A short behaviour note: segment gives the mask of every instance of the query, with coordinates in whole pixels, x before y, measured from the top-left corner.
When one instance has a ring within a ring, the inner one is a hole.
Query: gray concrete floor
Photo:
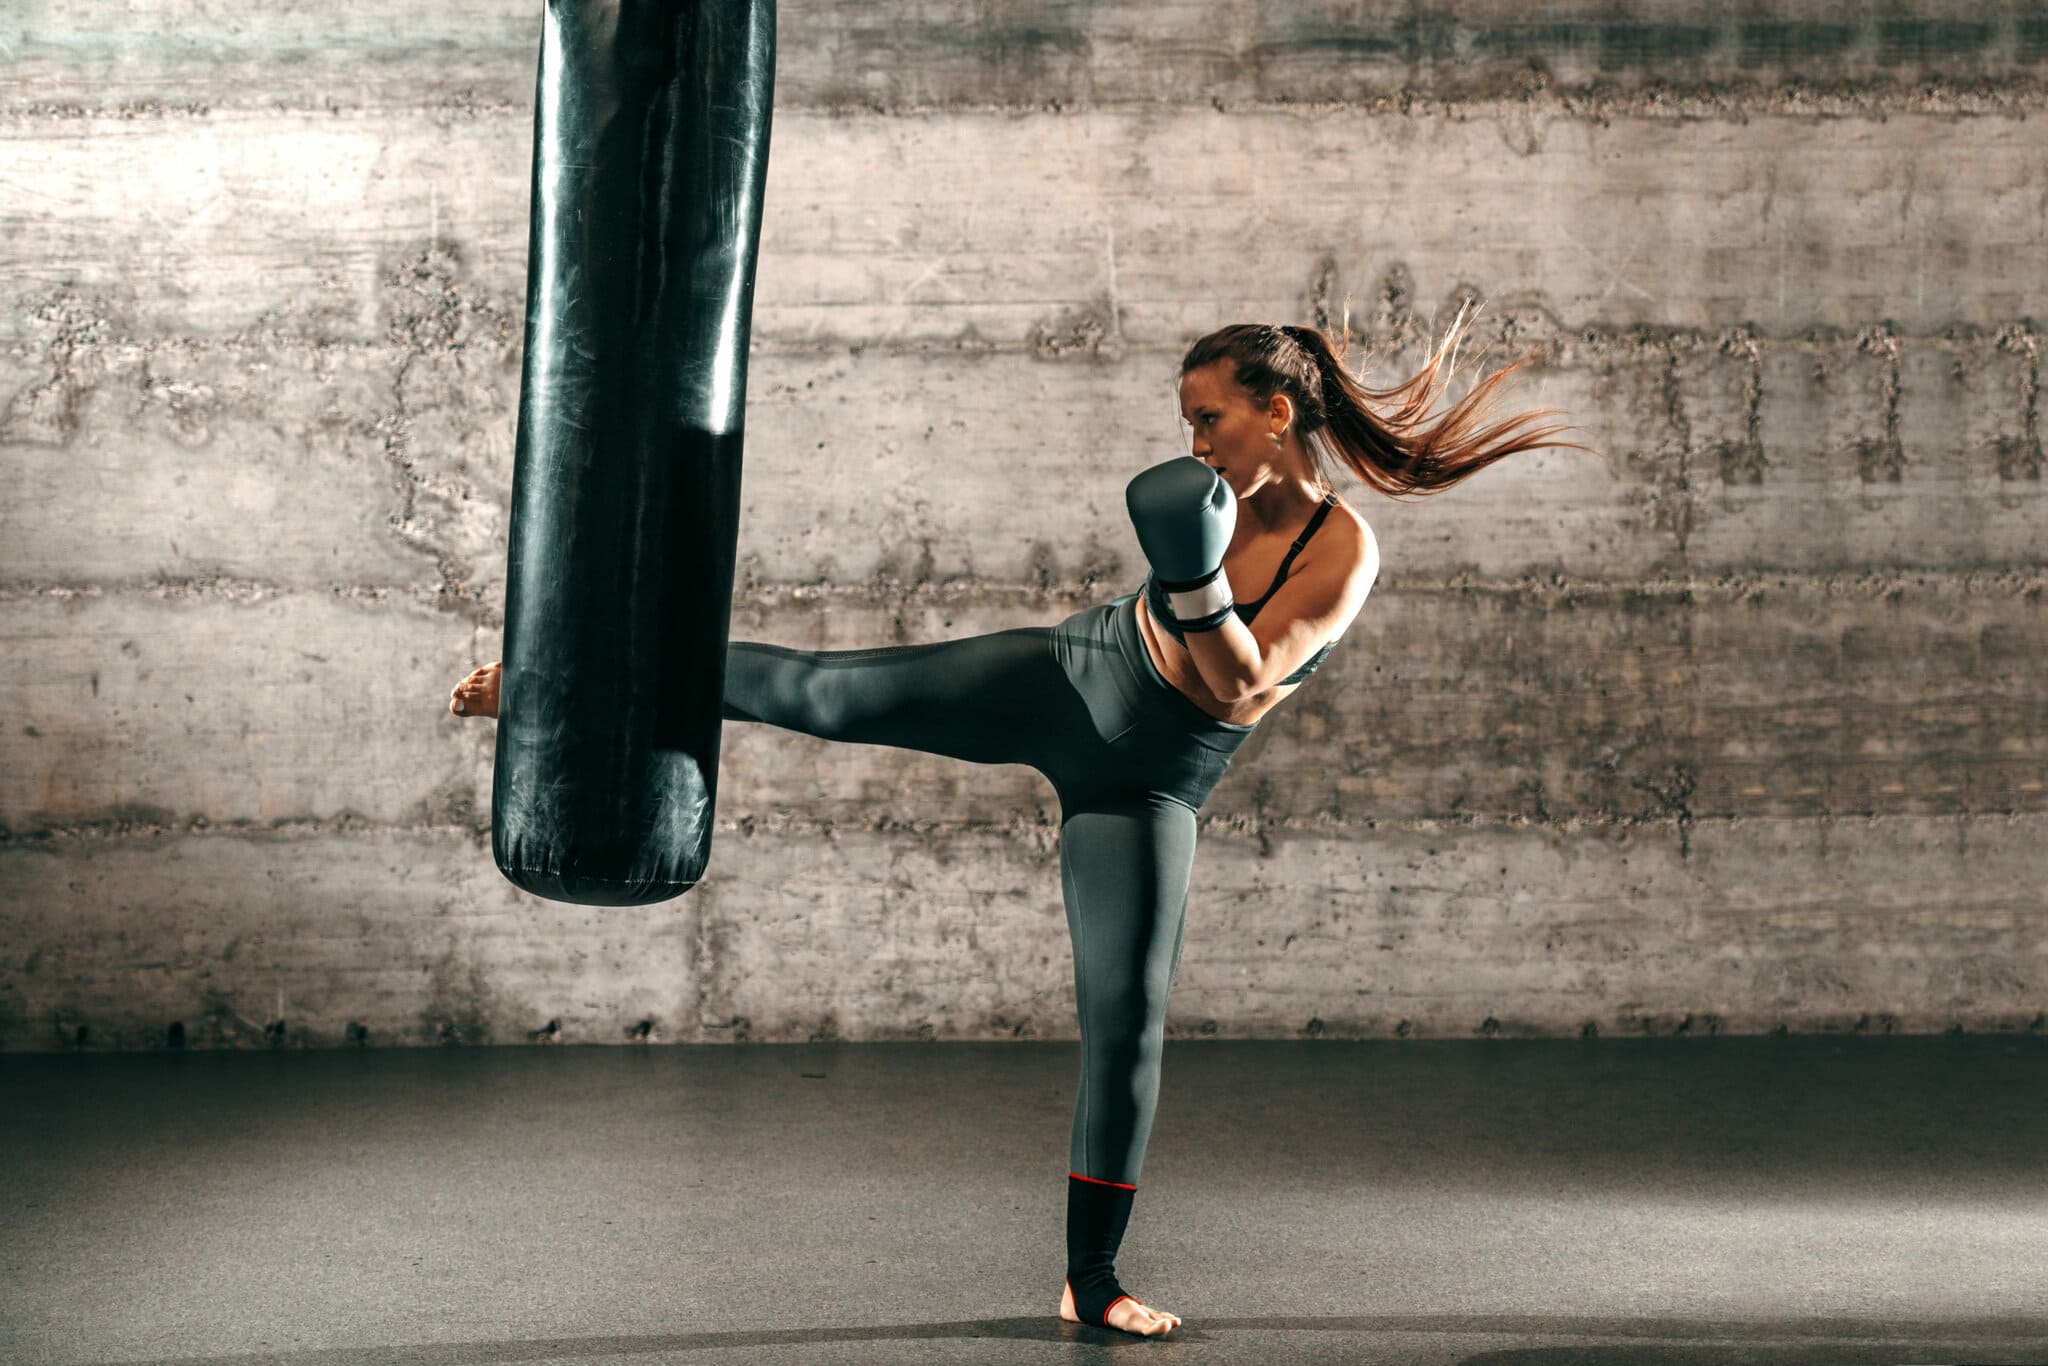
[[[1345,1362],[1418,1364],[2048,1362],[2048,1039],[1947,1038],[1173,1044],[1160,1115],[1121,1269],[1129,1288],[1186,1316],[1183,1332],[1152,1343],[1058,1323],[1066,1137],[1076,1056],[1073,1044],[586,1048],[57,1056],[0,1058],[0,1348],[7,1362],[477,1363]]]

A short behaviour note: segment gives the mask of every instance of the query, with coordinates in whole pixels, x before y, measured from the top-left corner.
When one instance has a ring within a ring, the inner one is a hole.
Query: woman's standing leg
[[[1065,807],[1060,848],[1063,890],[1073,948],[1083,1064],[1070,1145],[1068,1208],[1068,1281],[1077,1318],[1107,1326],[1109,1309],[1128,1296],[1115,1279],[1114,1259],[1129,1216],[1157,1103],[1167,1001],[1179,962],[1196,837],[1195,811],[1167,796],[1133,793],[1114,800],[1089,801]]]

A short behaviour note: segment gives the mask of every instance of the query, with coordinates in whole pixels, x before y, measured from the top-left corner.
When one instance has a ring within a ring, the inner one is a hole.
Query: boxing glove
[[[1192,457],[1179,457],[1145,469],[1127,484],[1126,509],[1160,588],[1165,591],[1181,632],[1217,629],[1232,613],[1233,597],[1221,564],[1235,528],[1236,498],[1229,486],[1212,468]]]

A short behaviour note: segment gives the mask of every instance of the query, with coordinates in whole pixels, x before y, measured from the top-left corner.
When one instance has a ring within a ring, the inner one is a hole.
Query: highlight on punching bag
[[[773,98],[774,0],[546,0],[537,85],[525,345],[509,537],[506,613],[492,811],[494,860],[509,880],[538,896],[588,905],[639,905],[670,898],[693,887],[709,862],[739,506],[746,361]]]

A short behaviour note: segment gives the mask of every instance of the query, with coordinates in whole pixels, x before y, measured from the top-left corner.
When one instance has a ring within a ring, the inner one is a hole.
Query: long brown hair
[[[1181,363],[1182,375],[1220,360],[1233,361],[1236,380],[1263,406],[1278,392],[1289,395],[1316,478],[1326,487],[1332,485],[1332,460],[1341,464],[1374,489],[1393,498],[1440,492],[1512,453],[1543,447],[1593,448],[1555,437],[1574,428],[1562,423],[1521,430],[1541,418],[1562,414],[1560,408],[1537,408],[1489,425],[1480,425],[1499,402],[1499,386],[1533,356],[1528,354],[1485,378],[1431,422],[1428,413],[1456,371],[1456,348],[1470,324],[1463,307],[1429,360],[1409,379],[1384,390],[1366,387],[1342,362],[1351,340],[1347,319],[1342,344],[1334,346],[1326,333],[1312,326],[1233,324],[1195,341]]]

